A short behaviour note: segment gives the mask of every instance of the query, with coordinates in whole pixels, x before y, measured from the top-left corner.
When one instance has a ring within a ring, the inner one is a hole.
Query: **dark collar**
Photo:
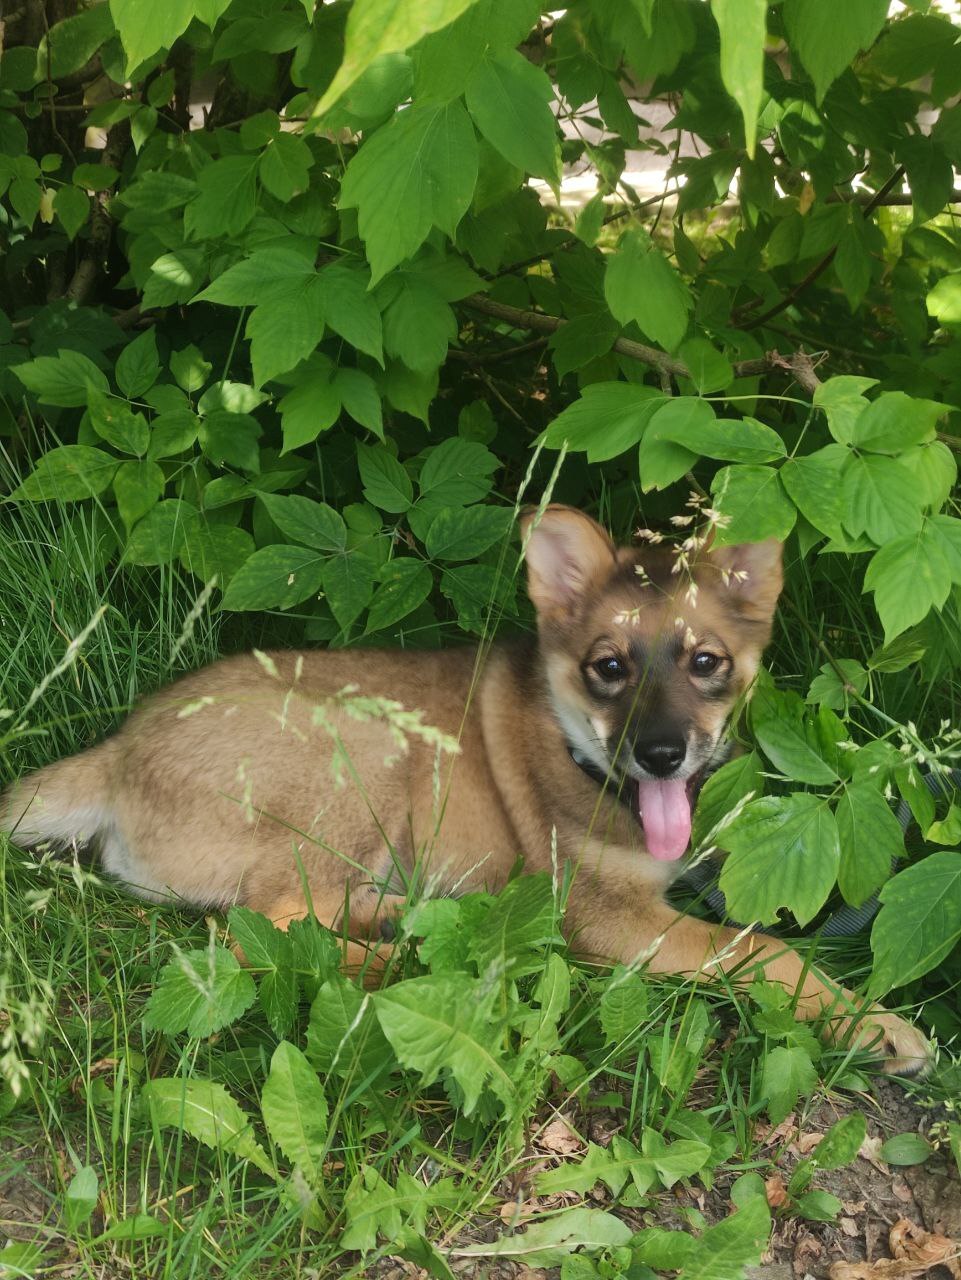
[[[571,759],[583,773],[621,803],[630,808],[631,804],[631,792],[634,786],[630,779],[618,779],[614,776],[606,773],[591,761],[580,755],[570,743],[566,743],[567,750]]]

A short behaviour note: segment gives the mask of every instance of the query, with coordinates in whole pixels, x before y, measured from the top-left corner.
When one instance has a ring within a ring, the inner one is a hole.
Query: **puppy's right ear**
[[[578,600],[588,588],[604,582],[616,563],[616,548],[606,531],[592,518],[571,507],[553,504],[547,507],[539,517],[536,509],[526,509],[520,519],[522,545],[528,568],[528,593],[539,615],[546,618],[569,615]]]

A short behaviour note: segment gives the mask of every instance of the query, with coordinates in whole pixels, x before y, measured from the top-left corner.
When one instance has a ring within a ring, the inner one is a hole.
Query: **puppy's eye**
[[[627,676],[626,666],[618,659],[612,656],[603,658],[593,663],[593,670],[604,680],[611,683],[623,680]]]
[[[701,650],[694,653],[690,660],[690,671],[697,676],[709,676],[715,673],[721,664],[722,658],[710,652]]]

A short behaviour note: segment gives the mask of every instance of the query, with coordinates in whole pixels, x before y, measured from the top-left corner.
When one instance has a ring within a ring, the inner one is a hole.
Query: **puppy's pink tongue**
[[[655,859],[669,861],[679,859],[688,848],[691,835],[691,808],[685,780],[660,780],[638,782],[638,801],[647,850]]]

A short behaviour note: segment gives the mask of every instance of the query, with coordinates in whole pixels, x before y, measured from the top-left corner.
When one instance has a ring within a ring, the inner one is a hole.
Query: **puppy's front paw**
[[[903,1018],[887,1011],[880,1006],[874,1006],[860,1019],[850,1025],[852,1044],[882,1059],[882,1068],[885,1074],[908,1077],[921,1077],[929,1071],[934,1061],[934,1046],[921,1030]]]

